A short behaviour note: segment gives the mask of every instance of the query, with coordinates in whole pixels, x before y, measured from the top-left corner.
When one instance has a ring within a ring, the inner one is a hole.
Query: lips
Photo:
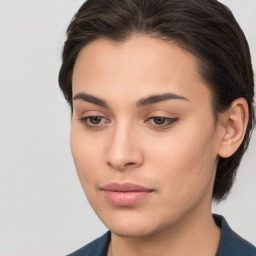
[[[144,199],[150,195],[153,191],[152,189],[149,189],[137,184],[129,183],[125,183],[121,184],[117,183],[109,183],[102,187],[103,193],[104,193],[104,197],[112,204],[119,206],[131,206],[136,204],[143,199]]]

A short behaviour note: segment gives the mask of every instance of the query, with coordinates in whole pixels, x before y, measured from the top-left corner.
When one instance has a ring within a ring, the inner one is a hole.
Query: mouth
[[[153,191],[152,189],[149,189],[137,184],[129,183],[121,183],[123,184],[115,183],[111,183],[107,184],[101,188],[103,190],[104,196],[111,204],[119,206],[131,206],[136,204],[150,195]]]

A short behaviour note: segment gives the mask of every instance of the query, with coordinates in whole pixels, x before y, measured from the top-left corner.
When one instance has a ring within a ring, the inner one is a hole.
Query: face
[[[144,36],[134,36],[125,42],[118,43],[103,39],[95,40],[82,49],[75,64],[72,83],[73,89],[73,112],[71,130],[71,148],[78,175],[84,191],[93,209],[106,226],[114,233],[124,236],[145,236],[161,230],[173,227],[196,213],[197,217],[210,211],[212,190],[217,163],[218,139],[218,127],[215,123],[212,108],[210,91],[197,71],[197,65],[195,57],[181,49],[175,44],[157,39]]]

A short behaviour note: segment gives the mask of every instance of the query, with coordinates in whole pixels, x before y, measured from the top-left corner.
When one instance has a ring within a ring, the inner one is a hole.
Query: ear
[[[248,110],[248,104],[245,98],[239,98],[234,100],[227,111],[222,115],[220,119],[221,131],[219,144],[218,155],[223,158],[229,157],[233,155],[242,143],[246,130],[248,122],[249,115]]]

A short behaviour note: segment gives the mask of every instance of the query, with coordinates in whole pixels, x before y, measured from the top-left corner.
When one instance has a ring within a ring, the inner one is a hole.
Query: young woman
[[[254,90],[253,74],[249,49],[244,35],[229,9],[215,0],[88,0],[83,4],[68,27],[67,38],[63,51],[63,61],[59,76],[59,84],[72,109],[71,140],[71,149],[80,181],[88,200],[96,213],[109,230],[106,234],[70,255],[75,256],[135,256],[200,255],[215,256],[256,255],[256,248],[232,231],[223,217],[211,213],[211,200],[220,201],[225,199],[231,188],[240,162],[249,142],[255,119],[253,106]]]

